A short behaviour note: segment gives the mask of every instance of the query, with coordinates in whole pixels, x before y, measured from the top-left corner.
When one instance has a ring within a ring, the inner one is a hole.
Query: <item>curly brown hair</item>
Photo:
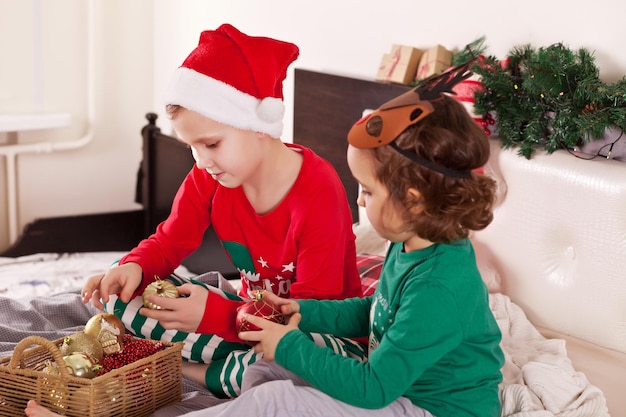
[[[387,145],[373,149],[377,179],[389,189],[390,203],[404,208],[404,218],[417,235],[432,242],[444,243],[468,237],[470,230],[482,230],[492,221],[496,187],[495,181],[488,176],[474,172],[467,178],[458,178],[444,175],[415,163]],[[435,111],[416,124],[406,129],[395,141],[396,145],[440,166],[460,171],[470,171],[482,167],[489,158],[489,139],[458,101],[445,95],[441,100],[431,101]],[[415,188],[421,195],[416,197],[408,191]]]

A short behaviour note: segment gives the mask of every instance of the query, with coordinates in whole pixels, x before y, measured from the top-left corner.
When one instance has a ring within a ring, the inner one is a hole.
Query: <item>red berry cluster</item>
[[[143,339],[136,338],[129,334],[124,334],[124,340],[123,349],[121,352],[105,355],[102,362],[102,369],[98,375],[101,375],[112,370],[119,368],[137,361],[149,356],[163,349],[165,345],[161,342],[155,342]]]
[[[494,125],[495,124],[495,120],[491,114],[490,113],[486,113],[482,118],[479,123],[482,127],[484,129],[484,133],[488,136],[491,135],[491,131],[489,128],[490,125]]]

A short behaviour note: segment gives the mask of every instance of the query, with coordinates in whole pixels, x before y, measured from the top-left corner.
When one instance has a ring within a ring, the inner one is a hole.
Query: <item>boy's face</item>
[[[198,168],[206,170],[217,181],[225,187],[234,188],[239,186],[253,178],[255,172],[262,159],[261,141],[258,139],[263,135],[252,131],[243,130],[219,123],[187,109],[181,109],[172,120],[172,126],[180,140],[190,147]]]

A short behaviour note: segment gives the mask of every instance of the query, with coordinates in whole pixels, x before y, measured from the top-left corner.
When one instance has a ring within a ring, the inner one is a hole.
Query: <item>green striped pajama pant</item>
[[[138,314],[138,310],[143,306],[142,296],[137,296],[128,303],[123,302],[115,296],[111,296],[109,301],[105,306],[105,311],[112,313],[121,319],[127,330],[137,337],[172,342],[183,342],[182,356],[184,361],[210,364],[205,377],[207,388],[215,395],[222,398],[232,398],[240,395],[243,373],[246,368],[263,356],[258,354],[247,344],[226,341],[219,336],[210,334],[190,333],[164,329],[157,321]],[[166,278],[178,286],[187,283],[197,284],[227,299],[236,300],[243,300],[218,272],[211,272],[192,279],[184,278],[174,274]],[[361,360],[366,360],[366,346],[352,340],[324,334],[309,334],[310,338],[319,346],[331,348],[335,353]]]

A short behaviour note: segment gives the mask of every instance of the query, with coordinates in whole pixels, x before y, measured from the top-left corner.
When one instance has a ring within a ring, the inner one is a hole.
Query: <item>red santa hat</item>
[[[288,66],[298,57],[299,49],[294,44],[265,37],[252,37],[241,32],[231,25],[225,23],[215,30],[202,32],[197,46],[174,73],[166,98],[166,104],[176,104],[216,121],[240,129],[261,132],[277,138],[282,135],[284,109],[282,85]]]

